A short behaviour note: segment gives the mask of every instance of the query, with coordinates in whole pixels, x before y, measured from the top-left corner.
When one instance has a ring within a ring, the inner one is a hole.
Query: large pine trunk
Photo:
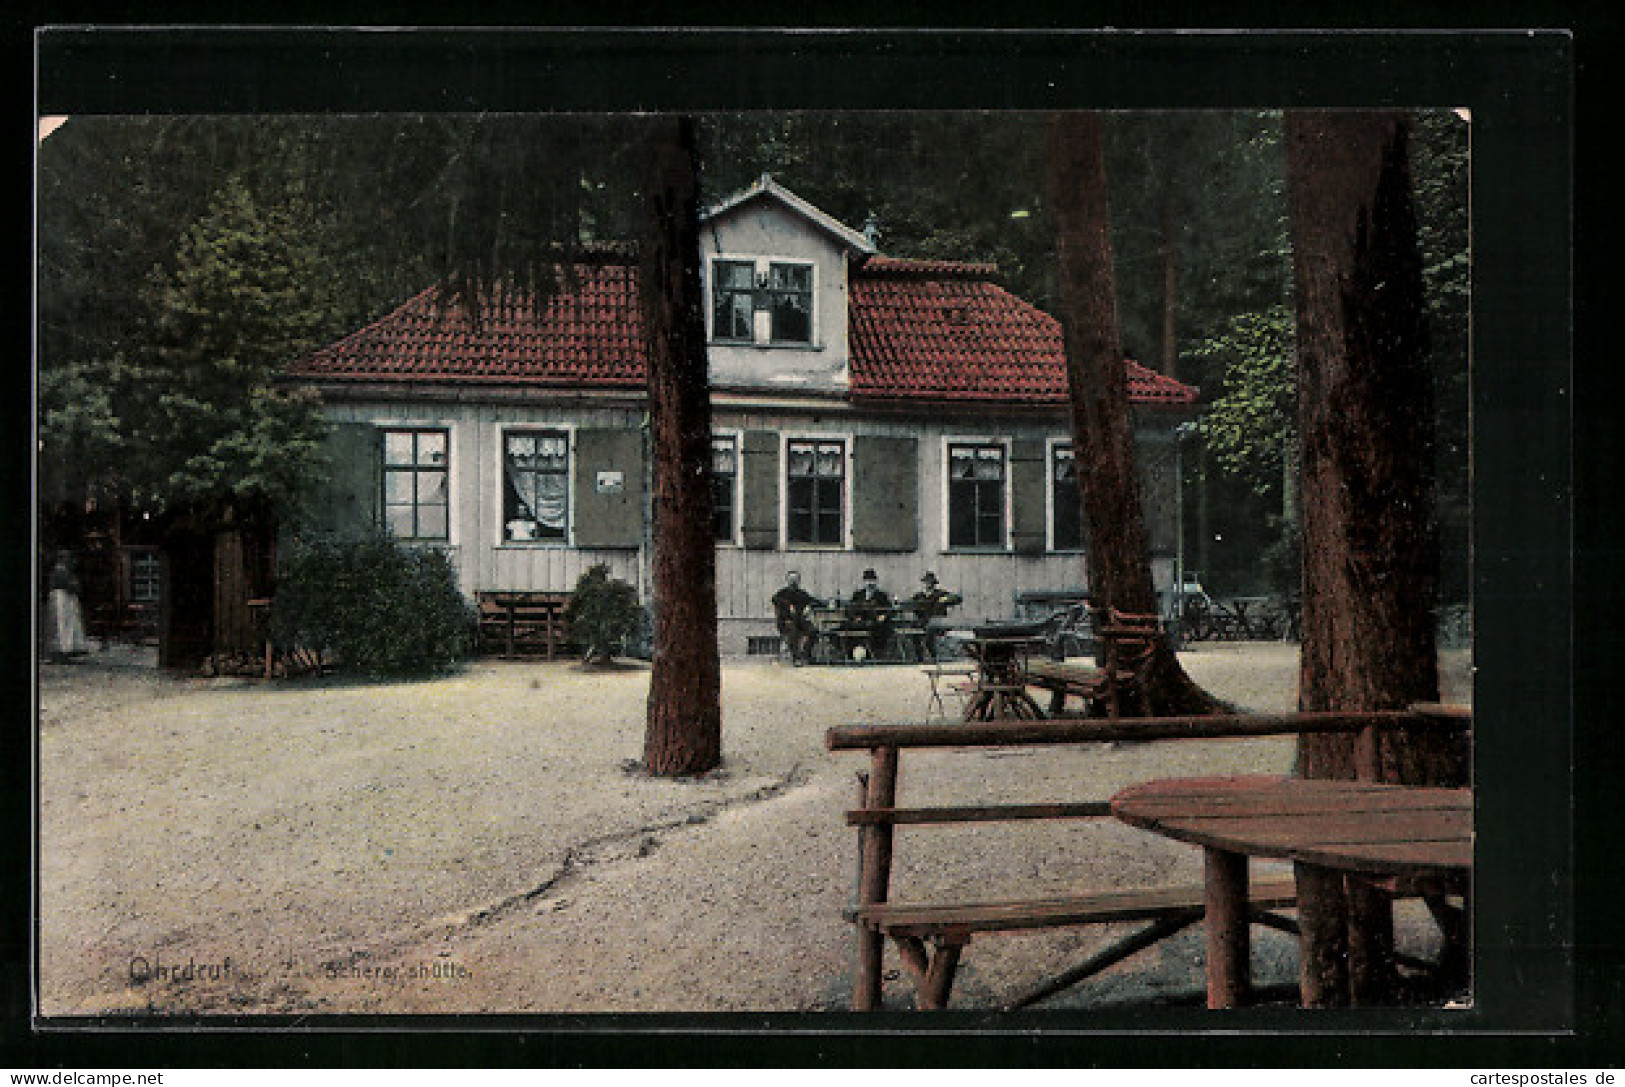
[[[701,289],[694,123],[689,117],[653,120],[649,167],[644,188],[644,219],[640,252],[640,288],[648,377],[653,455],[653,572],[654,644],[644,752],[645,769],[656,775],[694,775],[715,768],[721,761],[720,667],[718,651],[710,459],[711,418]]]
[[[1093,112],[1057,113],[1050,126],[1049,186],[1057,227],[1060,314],[1066,352],[1076,458],[1087,537],[1089,589],[1097,605],[1114,607],[1125,612],[1150,615],[1158,612],[1135,467],[1134,440],[1116,305],[1101,121]],[[1214,713],[1222,707],[1187,676],[1169,644],[1162,643],[1152,667],[1146,696],[1152,714]]]
[[[1287,115],[1286,130],[1298,335],[1300,513],[1303,536],[1301,710],[1392,710],[1438,698],[1437,659],[1433,610],[1438,564],[1431,486],[1433,406],[1428,368],[1423,288],[1408,160],[1408,121],[1400,114],[1363,112],[1302,112]],[[1382,1000],[1391,980],[1392,918],[1386,899],[1358,892],[1347,901],[1350,961],[1309,964],[1322,975],[1303,979],[1314,1003]],[[1395,735],[1384,740],[1382,778],[1409,784],[1463,783],[1466,763],[1453,742]],[[1307,735],[1298,742],[1299,772],[1305,777],[1354,778],[1354,739]],[[1312,926],[1345,910],[1334,888],[1300,903]]]

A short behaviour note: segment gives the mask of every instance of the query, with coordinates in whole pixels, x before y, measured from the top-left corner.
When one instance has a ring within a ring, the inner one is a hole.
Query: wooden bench
[[[1156,616],[1127,614],[1112,608],[1095,613],[1093,625],[1101,663],[1097,668],[1046,660],[1029,661],[1025,677],[1029,685],[1050,692],[1049,715],[1058,716],[1064,712],[1066,699],[1072,697],[1082,701],[1086,715],[1118,719],[1125,705],[1133,705],[1142,712],[1148,709],[1143,695],[1158,642],[1162,637],[1161,623]]]
[[[506,659],[537,658],[554,659],[566,643],[564,612],[570,596],[566,593],[534,592],[493,592],[478,593],[482,651]]]
[[[1428,728],[1462,732],[1470,727],[1470,715],[1393,711],[1373,713],[1330,713],[1097,720],[1061,719],[850,725],[828,730],[825,743],[830,750],[868,750],[871,767],[860,776],[859,807],[847,813],[847,822],[859,831],[858,899],[845,916],[857,927],[857,952],[852,1003],[854,1011],[881,1008],[883,951],[889,939],[915,988],[918,1009],[946,1008],[962,952],[978,934],[1100,924],[1147,923],[1082,963],[1005,1002],[1005,1008],[1026,1007],[1053,996],[1203,919],[1206,902],[1202,886],[1098,890],[1069,895],[972,902],[899,902],[891,899],[891,873],[896,830],[899,826],[1033,820],[1111,818],[1107,801],[907,807],[896,804],[900,753],[912,749],[980,749],[1109,743],[1121,740],[1219,739],[1324,733],[1356,734],[1369,760],[1361,764],[1362,777],[1377,778],[1378,733],[1386,729]],[[1297,923],[1272,911],[1295,904],[1296,892],[1290,880],[1254,882],[1249,895],[1251,921],[1295,933]]]

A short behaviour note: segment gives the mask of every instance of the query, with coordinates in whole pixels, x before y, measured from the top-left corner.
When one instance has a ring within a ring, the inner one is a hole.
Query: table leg
[[[892,855],[892,827],[886,823],[865,828],[861,853],[859,905],[870,905],[887,901]],[[879,1010],[882,1006],[884,938],[878,930],[859,924],[857,928],[857,959],[854,976],[853,1011]],[[898,755],[896,747],[873,748],[865,808],[873,809],[888,808],[895,804]]]
[[[1300,935],[1300,982],[1301,1001],[1304,1007],[1335,1007],[1347,1005],[1349,996],[1348,959],[1348,919],[1343,877],[1337,871],[1299,862],[1294,866],[1298,895]]]
[[[1250,995],[1250,936],[1248,910],[1248,862],[1245,855],[1209,848],[1205,851],[1207,986],[1208,1008],[1231,1008],[1245,1005]]]

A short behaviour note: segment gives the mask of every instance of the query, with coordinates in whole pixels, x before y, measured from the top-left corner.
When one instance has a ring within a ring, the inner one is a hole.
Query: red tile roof
[[[295,377],[343,382],[408,381],[521,383],[581,387],[641,387],[644,383],[640,322],[635,290],[636,266],[624,260],[577,263],[561,270],[551,293],[498,287],[481,294],[478,307],[469,307],[430,287],[384,317],[297,361],[289,372]]]
[[[1067,379],[1061,327],[1058,320],[992,282],[993,265],[876,257],[854,271],[850,285],[851,391],[853,398],[981,400],[1057,403],[1067,399]],[[1142,404],[1193,404],[1198,390],[1126,359],[1130,401]]]
[[[645,380],[633,262],[606,259],[575,264],[560,274],[552,293],[498,288],[481,297],[477,322],[467,307],[427,289],[382,318],[294,363],[291,375],[309,380],[342,382],[403,381],[524,384],[576,388],[639,388]],[[991,402],[1057,405],[1066,400],[1065,364],[1058,321],[992,282],[993,265],[877,257],[854,269],[850,286],[850,396],[855,400]],[[1194,404],[1197,390],[1127,360],[1131,402],[1164,405]]]

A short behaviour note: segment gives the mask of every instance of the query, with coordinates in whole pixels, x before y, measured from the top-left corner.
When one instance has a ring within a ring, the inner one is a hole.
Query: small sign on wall
[[[597,471],[595,489],[598,494],[618,494],[624,491],[624,474],[620,471]]]

